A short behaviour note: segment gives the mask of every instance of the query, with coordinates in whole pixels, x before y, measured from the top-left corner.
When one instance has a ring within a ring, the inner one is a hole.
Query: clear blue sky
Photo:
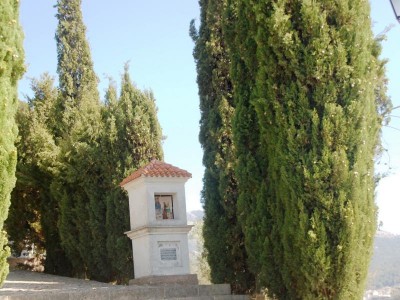
[[[188,211],[201,208],[200,199],[203,172],[202,161],[202,152],[198,139],[200,113],[197,91],[195,63],[192,56],[193,44],[188,34],[190,19],[199,19],[198,0],[171,0],[167,1],[153,0],[140,1],[136,0],[97,0],[93,1],[83,0],[83,13],[95,68],[100,81],[99,89],[103,98],[108,81],[107,76],[111,76],[119,83],[124,63],[130,60],[130,73],[139,88],[151,88],[154,92],[159,110],[158,117],[167,139],[164,144],[165,161],[192,172],[193,177],[186,185]],[[25,47],[28,70],[20,84],[19,89],[20,96],[31,94],[28,77],[39,77],[45,70],[56,77],[56,47],[54,36],[57,23],[55,17],[55,0],[21,0],[21,14],[20,18],[25,34]],[[400,219],[398,215],[400,208],[400,131],[388,127],[383,129],[383,145],[388,150],[383,156],[377,166],[380,171],[390,174],[380,182],[377,191],[377,202],[380,208],[379,218],[384,222],[383,229],[400,234]],[[400,25],[395,21],[389,0],[371,0],[374,31],[377,34],[390,24],[395,24],[394,28],[387,34],[388,38],[384,45],[383,57],[389,58],[387,74],[390,80],[389,91],[395,107],[400,105]],[[393,117],[390,126],[400,129],[400,118]],[[400,108],[392,113],[400,117]]]
[[[388,176],[381,180],[377,189],[377,203],[379,207],[379,219],[383,221],[383,229],[395,233],[400,234],[400,219],[399,215],[400,209],[400,116],[400,107],[392,112],[392,121],[389,126],[383,128],[382,143],[387,152],[383,154],[377,169],[382,172],[387,172]],[[400,87],[399,83],[400,77],[400,25],[395,19],[389,0],[371,0],[371,11],[374,33],[377,34],[392,24],[394,26],[387,34],[387,39],[383,44],[383,50],[382,57],[389,59],[387,65],[387,75],[389,79],[389,89],[388,94],[392,97],[393,107],[400,106]]]
[[[166,1],[154,0],[139,1],[125,0],[99,0],[91,1],[83,0],[82,9],[95,70],[100,80],[99,88],[102,98],[108,83],[108,76],[112,76],[119,86],[124,63],[130,61],[130,76],[139,88],[151,88],[154,92],[159,110],[158,117],[167,138],[163,145],[166,162],[187,170],[192,173],[192,178],[186,183],[187,205],[188,210],[201,209],[200,198],[200,191],[202,187],[202,152],[198,139],[200,113],[197,89],[195,64],[192,56],[193,44],[189,34],[189,25],[192,18],[198,19],[199,9],[197,0],[170,0]],[[57,55],[54,37],[57,24],[54,5],[57,1],[41,0],[21,0],[20,18],[25,34],[25,47],[28,70],[19,87],[20,95],[31,94],[28,77],[39,77],[45,70],[56,77]]]

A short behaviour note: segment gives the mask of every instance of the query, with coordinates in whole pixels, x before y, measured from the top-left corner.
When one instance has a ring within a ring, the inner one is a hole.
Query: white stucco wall
[[[150,245],[149,236],[142,236],[132,240],[132,247],[134,262],[134,268],[135,278],[143,277],[144,276],[148,276],[152,273],[150,261],[151,261],[150,254],[151,253],[150,249]]]
[[[185,183],[188,178],[178,178],[162,177],[160,178],[139,178],[134,181],[128,183],[123,187],[128,191],[129,202],[131,230],[149,225],[159,225],[166,224],[183,225],[187,224],[186,209]],[[174,220],[156,220],[155,212],[154,197],[157,194],[169,194],[173,195],[174,207]]]
[[[190,274],[188,247],[188,241],[187,234],[169,234],[167,235],[156,235],[151,236],[150,242],[152,246],[151,249],[151,259],[154,263],[152,265],[152,275],[169,275]],[[161,244],[166,244],[166,247],[171,248],[177,247],[177,260],[172,260],[170,261],[161,259],[160,247],[158,246]]]
[[[134,264],[135,278],[145,277],[146,276],[169,275],[173,275],[190,274],[188,241],[188,234],[192,226],[176,226],[164,227],[158,226],[156,227],[147,227],[140,230],[132,231],[126,233],[132,240],[132,244],[134,260]],[[175,248],[176,259],[163,259],[162,248],[172,249]]]
[[[188,236],[191,226],[187,226],[185,188],[185,183],[189,178],[179,178],[161,177],[154,178],[142,177],[126,184],[124,187],[128,192],[131,223],[131,231],[126,233],[132,240],[134,262],[135,278],[150,276],[165,275],[181,275],[190,273],[189,261]],[[174,219],[165,219],[157,220],[155,208],[155,195],[173,195]]]
[[[187,224],[186,210],[186,206],[185,189],[184,185],[187,179],[179,178],[162,178],[165,180],[160,180],[160,178],[150,178],[145,181],[147,192],[147,197],[149,205],[148,208],[149,209],[148,213],[150,217],[149,224],[159,225],[164,224],[167,222],[170,224],[183,225]],[[157,194],[169,194],[173,195],[174,203],[174,220],[156,220],[155,213],[154,196]]]

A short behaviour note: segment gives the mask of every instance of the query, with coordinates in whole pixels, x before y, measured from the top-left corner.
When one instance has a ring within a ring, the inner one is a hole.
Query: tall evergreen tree
[[[15,173],[17,157],[17,152],[14,144],[17,134],[17,129],[15,121],[15,114],[18,106],[17,95],[17,84],[19,80],[24,72],[24,56],[22,43],[23,35],[19,22],[19,2],[16,0],[6,0],[0,2],[0,124],[1,132],[0,139],[0,284],[3,283],[8,273],[8,265],[6,260],[10,253],[7,244],[7,234],[3,229],[4,223],[7,217],[10,204],[10,194],[15,184]]]
[[[162,160],[163,154],[161,145],[162,137],[161,129],[157,119],[157,112],[154,98],[151,92],[141,91],[134,86],[130,79],[128,66],[126,65],[122,80],[120,96],[118,100],[115,86],[110,84],[106,97],[106,106],[103,114],[105,126],[102,139],[103,164],[104,168],[102,172],[108,185],[105,197],[107,210],[106,222],[107,240],[107,251],[113,275],[118,282],[125,282],[133,276],[131,241],[123,234],[130,229],[129,216],[128,197],[119,186],[120,181],[133,171],[147,163],[154,158]]]
[[[162,158],[161,131],[157,120],[155,103],[152,93],[139,91],[130,81],[127,66],[124,75],[120,99],[116,101],[115,91],[107,94],[107,103],[102,112],[97,89],[97,78],[93,69],[89,46],[86,40],[81,10],[81,0],[59,0],[57,5],[58,11],[57,17],[59,22],[56,36],[58,53],[58,67],[60,96],[57,109],[64,128],[60,133],[60,147],[58,177],[52,183],[52,195],[59,200],[60,213],[59,222],[59,234],[68,258],[73,264],[74,275],[104,281],[116,280],[122,282],[129,278],[132,269],[130,244],[123,232],[129,229],[129,220],[126,197],[119,189],[118,184],[127,174],[153,158]]]
[[[73,264],[75,274],[79,276],[86,276],[101,280],[108,280],[104,266],[108,266],[104,252],[105,238],[104,223],[97,220],[104,220],[105,210],[104,204],[101,200],[101,189],[96,188],[100,178],[97,156],[99,134],[101,127],[99,95],[97,88],[97,78],[94,71],[89,47],[85,34],[86,30],[81,13],[81,0],[59,0],[57,4],[58,14],[57,12],[58,26],[56,36],[58,56],[58,67],[60,96],[59,105],[63,127],[60,157],[60,168],[59,175],[52,185],[52,193],[59,199],[60,207],[59,227],[62,244],[70,260]]]
[[[27,137],[30,133],[30,128],[32,124],[29,117],[29,105],[25,102],[20,101],[18,109],[15,118],[18,129],[18,136],[15,143],[18,154],[16,169],[16,184],[11,194],[11,203],[8,217],[5,223],[5,226],[9,239],[14,242],[10,245],[12,252],[19,255],[26,246],[27,242],[30,244],[34,243],[37,248],[42,250],[44,249],[41,226],[40,225],[40,214],[39,210],[40,204],[40,195],[36,185],[30,179],[31,170],[30,159],[32,152],[28,143],[24,143],[29,139]]]
[[[257,62],[256,57],[251,57],[250,53],[256,53],[256,45],[254,38],[256,31],[252,22],[249,17],[250,13],[249,8],[242,3],[237,3],[229,0],[224,17],[224,29],[228,51],[231,62],[230,74],[233,87],[235,110],[233,118],[233,135],[237,161],[235,171],[238,187],[237,215],[245,236],[245,246],[247,250],[250,269],[255,276],[255,285],[257,289],[262,288],[261,260],[258,253],[262,253],[263,249],[261,238],[266,236],[266,231],[269,225],[265,221],[271,218],[266,217],[265,202],[256,200],[265,198],[266,157],[262,152],[260,145],[260,132],[254,107],[250,102],[253,96],[255,83],[254,72]],[[240,46],[242,49],[234,49],[235,45]],[[241,27],[234,24],[240,22]],[[249,53],[243,56],[242,53]],[[236,84],[239,80],[241,84]]]
[[[120,141],[126,143],[125,151],[126,151],[123,163],[126,170],[125,172],[130,172],[129,168],[137,168],[146,164],[153,158],[162,159],[163,153],[161,145],[162,135],[161,128],[157,119],[157,110],[153,93],[150,91],[140,91],[131,81],[129,73],[129,67],[126,63],[121,85],[121,92],[117,108],[116,122]],[[135,164],[132,166],[132,161]]]
[[[204,151],[203,160],[205,171],[203,182],[202,200],[204,205],[205,214],[203,231],[204,243],[207,253],[207,259],[210,266],[212,283],[230,283],[234,292],[239,293],[247,292],[253,288],[254,279],[247,266],[247,257],[242,229],[237,219],[237,205],[238,193],[236,176],[234,174],[234,167],[236,163],[235,151],[232,134],[232,120],[234,113],[233,89],[229,73],[230,62],[225,44],[225,38],[223,34],[223,17],[226,1],[203,0],[199,1],[201,12],[201,22],[198,34],[192,20],[191,27],[191,34],[195,43],[194,56],[197,66],[197,81],[199,89],[201,117],[199,139]]]
[[[32,182],[30,175],[33,171],[30,163],[32,154],[35,152],[30,148],[30,144],[24,142],[28,140],[32,123],[29,117],[29,107],[27,103],[20,101],[18,109],[15,118],[18,129],[18,136],[15,144],[17,148],[18,155],[16,169],[16,184],[11,194],[11,203],[8,217],[5,223],[5,228],[9,238],[12,242],[10,246],[13,253],[19,255],[24,248],[29,244],[34,243],[39,249],[43,249],[43,243],[42,232],[40,224],[40,214],[39,210],[40,204],[40,194],[36,184]]]
[[[57,72],[59,76],[59,88],[61,93],[62,99],[60,103],[65,133],[71,134],[72,127],[81,120],[94,126],[98,125],[99,110],[99,94],[97,89],[98,79],[94,71],[89,45],[86,39],[86,28],[83,22],[83,18],[81,10],[81,4],[82,0],[58,0],[57,5],[57,13],[58,25],[56,35],[58,61]]]
[[[19,129],[19,137],[16,145],[19,153],[17,165],[17,184],[12,196],[12,203],[10,211],[10,217],[7,221],[7,228],[17,250],[25,245],[25,240],[35,243],[37,249],[44,248],[46,251],[45,272],[62,275],[70,275],[71,267],[61,246],[57,225],[58,221],[58,202],[51,194],[50,187],[57,174],[58,165],[57,158],[59,150],[57,134],[60,130],[57,110],[58,92],[54,85],[54,79],[45,73],[39,80],[34,79],[31,86],[34,93],[33,97],[28,99],[28,103],[21,103],[17,116],[17,121]]]
[[[362,297],[373,238],[376,227],[376,208],[374,202],[374,179],[373,160],[378,141],[380,122],[376,101],[376,82],[381,64],[376,55],[376,43],[372,36],[368,2],[359,0],[321,1],[295,1],[291,0],[254,2],[247,0],[229,0],[227,19],[235,21],[228,31],[236,109],[234,130],[239,162],[237,170],[240,191],[239,213],[245,235],[250,264],[260,287],[267,287],[269,294],[281,299],[358,299]]]
[[[32,89],[34,93],[34,97],[29,100],[31,119],[32,124],[29,128],[29,134],[24,143],[37,155],[29,155],[29,152],[25,153],[24,157],[33,160],[30,173],[33,183],[37,186],[40,196],[40,214],[42,231],[46,253],[45,268],[46,273],[71,276],[72,266],[66,255],[62,247],[58,227],[59,215],[60,209],[58,199],[51,193],[51,186],[59,174],[59,165],[58,156],[60,151],[61,133],[63,130],[62,126],[59,122],[61,115],[59,109],[59,92],[54,86],[54,79],[45,73],[39,80],[32,80]]]
[[[21,106],[18,116],[21,132],[17,145],[21,153],[18,162],[18,178],[11,218],[8,225],[14,238],[19,241],[27,239],[36,243],[44,243],[47,255],[45,271],[56,274],[80,276],[103,281],[125,282],[132,277],[132,253],[129,240],[123,233],[129,229],[129,213],[127,197],[119,187],[119,182],[131,172],[154,158],[161,159],[163,155],[161,146],[162,136],[157,117],[157,111],[153,94],[149,91],[142,92],[133,85],[129,78],[128,67],[125,68],[120,97],[118,101],[115,88],[108,92],[105,106],[101,108],[97,86],[97,78],[94,72],[80,7],[81,0],[59,0],[57,4],[59,25],[56,34],[58,57],[59,90],[53,88],[53,79],[46,75],[32,83],[34,97]],[[21,220],[21,214],[27,217]]]

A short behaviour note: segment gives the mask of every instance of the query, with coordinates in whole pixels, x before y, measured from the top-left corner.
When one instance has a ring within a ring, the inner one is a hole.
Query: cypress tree
[[[57,201],[50,192],[50,187],[57,173],[57,158],[59,151],[57,133],[60,132],[57,109],[58,99],[58,92],[54,85],[54,79],[45,73],[39,80],[34,79],[31,86],[34,93],[33,97],[28,99],[28,103],[21,103],[17,116],[17,121],[19,129],[19,137],[16,145],[19,153],[17,165],[17,184],[12,196],[12,204],[10,210],[10,217],[7,221],[7,227],[10,231],[10,236],[13,240],[16,247],[24,246],[26,240],[34,243],[38,250],[46,249],[45,272],[53,274],[70,275],[71,268],[70,263],[66,257],[61,245],[57,227],[59,207]]]
[[[58,175],[57,160],[60,150],[59,143],[62,130],[61,125],[58,121],[60,114],[58,108],[59,102],[58,91],[54,86],[54,79],[45,73],[39,80],[33,80],[32,85],[34,97],[28,101],[31,108],[32,127],[30,126],[30,134],[31,138],[27,137],[26,144],[34,148],[31,150],[37,153],[33,162],[33,166],[28,175],[32,178],[33,183],[38,189],[40,197],[40,207],[39,207],[44,245],[46,251],[45,270],[46,273],[71,276],[71,263],[67,258],[65,252],[62,248],[58,230],[59,212],[59,204],[57,200],[51,192],[51,186],[54,180]],[[38,142],[31,143],[31,139]]]
[[[119,137],[119,141],[125,143],[125,152],[123,164],[126,172],[130,172],[129,168],[137,168],[149,162],[152,158],[162,159],[163,155],[161,144],[162,135],[161,128],[157,119],[157,110],[153,93],[150,91],[140,91],[132,82],[130,78],[128,64],[126,64],[122,78],[120,97],[118,103],[116,117],[116,123]]]
[[[234,133],[237,145],[239,162],[237,170],[240,192],[239,211],[252,267],[260,287],[266,287],[269,294],[281,299],[358,299],[362,297],[376,224],[376,208],[374,202],[374,156],[377,145],[380,122],[376,98],[378,72],[382,65],[376,54],[376,42],[372,36],[368,2],[359,0],[321,1],[265,1],[261,3],[245,0],[230,0],[226,17],[236,19],[235,26],[229,29],[229,45],[232,61],[232,76],[236,106]]]
[[[86,40],[81,10],[81,0],[59,0],[57,5],[58,11],[57,17],[59,22],[56,37],[58,53],[58,67],[60,95],[58,109],[63,125],[61,136],[58,176],[52,185],[52,192],[59,200],[60,211],[59,224],[59,232],[62,244],[69,259],[73,265],[73,272],[76,276],[85,277],[101,281],[109,281],[116,280],[121,283],[131,277],[132,260],[129,240],[123,233],[130,228],[126,197],[119,189],[118,184],[127,174],[153,158],[162,158],[161,139],[161,130],[157,121],[155,104],[152,92],[140,92],[130,81],[127,66],[125,70],[120,99],[116,102],[115,92],[108,93],[105,108],[101,110],[97,88],[97,78],[93,69],[89,46]]]
[[[255,110],[251,102],[254,92],[255,79],[254,74],[257,62],[256,57],[251,57],[250,53],[256,53],[256,44],[254,38],[256,30],[250,18],[250,9],[245,4],[228,0],[224,18],[224,31],[226,35],[226,41],[231,62],[230,72],[233,89],[235,112],[233,118],[233,138],[236,151],[236,163],[235,174],[237,178],[238,188],[237,215],[245,236],[244,241],[248,256],[248,262],[250,270],[255,276],[255,287],[259,291],[264,284],[262,279],[260,254],[263,250],[261,239],[266,236],[269,225],[267,221],[271,219],[266,216],[265,202],[256,200],[265,198],[266,188],[266,173],[267,159],[260,146],[260,131]],[[279,272],[275,271],[274,280],[279,280]]]
[[[8,234],[8,238],[14,242],[10,246],[15,255],[19,255],[26,245],[34,243],[36,247],[39,251],[44,249],[41,226],[40,225],[40,195],[38,190],[36,184],[32,182],[30,175],[32,168],[30,163],[33,152],[30,146],[31,144],[26,143],[30,134],[30,129],[32,125],[30,117],[30,110],[29,105],[25,102],[20,101],[18,109],[15,118],[18,129],[18,136],[15,143],[18,154],[16,169],[16,184],[11,196],[11,203],[8,217],[5,223],[5,227]]]
[[[105,105],[103,108],[103,120],[104,126],[100,144],[102,148],[103,158],[103,173],[107,187],[106,195],[104,195],[106,206],[106,214],[105,223],[107,235],[106,246],[108,258],[110,259],[110,265],[114,280],[120,283],[126,283],[129,279],[133,278],[133,270],[132,266],[133,260],[130,242],[123,233],[130,229],[129,216],[129,210],[127,197],[118,186],[119,180],[118,172],[120,172],[121,162],[122,155],[119,154],[119,137],[116,125],[118,98],[115,83],[110,82],[105,98]]]
[[[122,80],[120,96],[118,100],[115,86],[111,83],[106,94],[106,106],[103,114],[105,126],[102,139],[103,165],[103,174],[108,185],[105,197],[107,212],[106,219],[107,243],[107,251],[114,278],[120,283],[127,282],[133,275],[131,241],[123,234],[130,229],[128,198],[119,186],[120,181],[133,171],[147,163],[154,158],[162,160],[163,154],[161,145],[162,137],[161,128],[157,119],[157,111],[153,94],[147,91],[141,91],[133,85],[130,79],[128,65],[126,65]]]
[[[64,129],[67,134],[71,134],[72,127],[79,122],[82,117],[85,123],[89,123],[93,126],[98,125],[99,111],[99,94],[97,88],[98,80],[93,68],[89,45],[86,39],[86,28],[83,22],[83,18],[81,10],[81,0],[58,0],[56,7],[58,11],[56,16],[58,20],[58,24],[57,31],[55,36],[57,44],[58,61],[57,72],[59,76],[59,89],[61,93],[62,100],[60,103],[60,110],[62,114]]]
[[[59,107],[63,127],[60,157],[60,166],[59,175],[52,185],[52,193],[59,199],[60,207],[59,227],[62,244],[68,257],[73,264],[75,274],[101,280],[108,280],[106,267],[109,265],[105,259],[105,232],[104,228],[105,210],[104,202],[101,201],[101,190],[97,186],[101,178],[99,163],[97,159],[99,133],[101,126],[99,96],[97,88],[97,78],[94,71],[88,43],[85,34],[86,30],[81,13],[81,0],[58,0],[57,5],[57,14],[58,24],[56,36],[58,56],[58,66],[60,98]]]
[[[8,265],[6,260],[10,253],[7,244],[7,234],[3,229],[4,223],[7,217],[10,204],[10,194],[15,185],[16,180],[15,175],[17,156],[17,152],[14,144],[17,134],[17,129],[15,121],[15,114],[18,106],[17,95],[17,84],[19,80],[24,72],[24,56],[22,43],[23,35],[19,22],[19,2],[16,0],[6,0],[0,2],[0,126],[2,133],[0,136],[0,283],[2,285],[8,273]]]
[[[33,159],[31,168],[25,176],[30,176],[33,183],[38,189],[40,196],[40,209],[41,225],[46,253],[45,268],[46,273],[71,276],[72,266],[66,255],[61,245],[58,227],[60,209],[58,200],[51,191],[51,187],[53,183],[59,175],[59,164],[58,157],[60,150],[61,135],[63,131],[62,125],[59,121],[61,116],[59,92],[54,86],[54,79],[45,73],[39,80],[33,80],[31,86],[34,93],[34,97],[28,100],[31,110],[31,124],[28,137],[26,137],[25,144],[33,148],[31,151],[37,154],[31,156]],[[25,156],[30,156],[28,151]]]
[[[243,233],[237,218],[237,205],[238,193],[236,176],[234,174],[234,168],[236,161],[232,133],[232,119],[235,110],[233,100],[233,90],[229,72],[230,60],[229,60],[222,28],[223,15],[226,1],[203,0],[199,1],[201,12],[201,22],[198,34],[192,20],[191,27],[191,34],[195,43],[194,56],[197,66],[197,81],[199,89],[201,117],[199,139],[204,151],[203,162],[205,169],[203,180],[204,185],[202,195],[205,213],[203,230],[204,244],[207,254],[207,259],[210,266],[210,275],[212,283],[230,283],[232,288],[235,293],[247,292],[253,288],[254,280],[252,275],[248,270],[246,249],[245,251]]]
[[[25,171],[30,168],[27,163],[24,154],[28,152],[28,145],[24,142],[29,133],[31,123],[28,118],[29,114],[29,107],[27,103],[20,101],[18,109],[15,118],[16,123],[18,127],[18,136],[15,143],[18,154],[16,169],[16,184],[11,194],[11,203],[8,217],[5,223],[5,227],[8,234],[8,238],[14,242],[10,246],[12,251],[18,256],[26,246],[26,242],[31,243],[40,244],[40,225],[36,226],[40,221],[40,212],[39,214],[40,199],[38,191],[35,185],[31,185],[29,180],[24,175],[30,172]]]

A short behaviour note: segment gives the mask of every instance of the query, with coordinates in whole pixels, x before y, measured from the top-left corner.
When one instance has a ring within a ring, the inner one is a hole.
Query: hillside
[[[378,232],[375,238],[374,251],[370,267],[368,279],[367,289],[377,289],[388,286],[391,287],[400,285],[400,235],[394,235],[386,232],[378,231]]]
[[[204,216],[204,211],[202,210],[196,210],[188,212],[187,213],[187,220],[189,224],[196,223],[194,222],[202,221]]]

